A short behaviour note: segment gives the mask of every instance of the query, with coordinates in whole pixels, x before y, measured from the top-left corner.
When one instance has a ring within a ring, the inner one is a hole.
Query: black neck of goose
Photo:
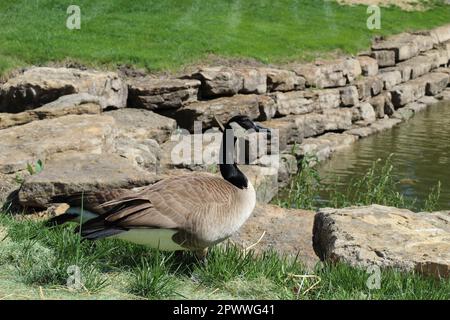
[[[234,148],[236,139],[233,132],[232,128],[227,124],[223,133],[220,151],[221,160],[219,165],[221,174],[224,179],[231,183],[239,189],[243,189],[248,187],[248,181],[246,177],[239,169],[234,159]]]

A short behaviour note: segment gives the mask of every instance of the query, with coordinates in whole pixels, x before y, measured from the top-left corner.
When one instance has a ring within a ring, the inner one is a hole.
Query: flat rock
[[[100,97],[102,100],[102,107],[107,107],[122,108],[126,106],[128,90],[124,81],[115,72],[105,72],[64,68],[33,67],[21,74],[8,80],[0,89],[0,112],[9,112],[16,113],[35,108],[53,101],[64,95],[79,93],[87,93],[91,95]]]
[[[356,80],[354,83],[358,91],[359,98],[362,99],[377,95],[382,91],[384,84],[382,79],[380,75],[375,75],[377,76],[366,77],[362,77]]]
[[[252,249],[257,253],[261,253],[268,250],[274,250],[282,255],[295,256],[298,254],[299,261],[306,264],[309,267],[313,267],[319,261],[312,248],[312,228],[315,212],[296,209],[285,209],[272,205],[257,205],[252,215],[240,230],[230,239],[235,243],[245,248],[257,243]],[[262,240],[258,241],[264,233]]]
[[[363,76],[373,76],[378,74],[378,64],[377,60],[368,56],[358,56],[357,58],[361,66]]]
[[[254,165],[240,165],[239,168],[246,176],[251,182],[255,189],[256,193],[256,198],[258,202],[263,203],[267,203],[271,201],[278,193],[279,189],[278,180],[278,168],[274,167],[266,167]]]
[[[340,89],[339,89],[341,101],[341,104],[346,107],[354,106],[354,105],[358,104],[359,100],[359,95],[358,90],[356,86],[347,86]]]
[[[379,50],[371,52],[371,56],[376,60],[379,67],[388,67],[395,66],[396,60],[396,55],[394,51],[388,50]]]
[[[314,113],[303,115],[293,116],[294,122],[297,127],[299,132],[306,138],[319,135],[328,131],[346,130],[351,128],[352,122],[352,110],[349,108],[342,108],[336,109],[325,110],[321,113]]]
[[[99,114],[102,112],[101,101],[100,103],[101,98],[84,93],[79,94],[74,94],[63,96],[52,102],[38,108],[18,113],[0,113],[0,129],[3,129],[14,126],[21,125],[34,121],[45,119],[50,119],[68,115],[95,114]]]
[[[191,75],[190,78],[201,81],[200,92],[201,97],[210,98],[236,95],[243,87],[243,78],[242,74],[232,68],[219,66],[219,67],[202,68]]]
[[[433,96],[436,95],[446,88],[449,83],[450,74],[444,73],[433,72],[433,73],[428,74],[423,77],[424,81],[426,81],[425,93],[429,96]]]
[[[335,152],[348,147],[358,140],[356,136],[344,133],[341,134],[337,133],[327,133],[321,136],[309,138],[305,139],[295,150],[297,156],[306,156],[308,155],[317,157],[318,161],[323,161],[329,158]]]
[[[251,68],[239,68],[235,71],[242,77],[242,88],[238,91],[239,93],[250,94],[254,93],[255,94],[263,94],[267,92],[267,75],[265,69]]]
[[[45,161],[53,155],[71,151],[90,153],[96,153],[109,152],[113,150],[114,130],[115,121],[112,117],[104,115],[70,115],[53,119],[37,121],[20,126],[0,130],[0,169],[0,173],[13,173],[18,171],[25,170],[28,163],[32,164],[39,160]]]
[[[413,102],[419,99],[425,95],[426,91],[426,87],[427,81],[421,77],[420,78],[409,81],[396,86],[390,91],[392,98],[392,103],[397,107],[401,107],[408,103]]]
[[[201,83],[199,80],[185,79],[159,79],[147,77],[143,77],[139,78],[133,78],[128,80],[128,89],[129,93],[128,100],[129,107],[144,108],[148,110],[152,110],[178,108],[183,105],[197,100],[198,91]]]
[[[366,126],[360,127],[357,126],[349,130],[345,131],[346,134],[349,134],[354,135],[360,138],[363,138],[382,131],[389,129],[402,122],[402,120],[401,119],[391,118],[386,118],[384,119],[379,119],[372,123]]]
[[[338,59],[330,61],[321,61],[319,60],[314,63],[296,66],[293,70],[300,76],[304,77],[308,86],[319,88],[327,88],[340,87],[344,86],[348,83],[350,83],[362,73],[361,67],[357,59],[349,58],[344,59]]]
[[[402,74],[400,71],[396,70],[392,70],[388,71],[382,72],[378,75],[383,83],[383,88],[386,90],[390,90],[403,81],[402,78]]]
[[[155,174],[151,174],[134,166],[127,160],[115,154],[87,154],[74,153],[56,157],[44,164],[44,170],[37,174],[27,177],[20,190],[18,195],[19,203],[24,206],[44,208],[48,206],[53,196],[60,195],[66,195],[84,192],[93,192],[114,189],[130,189],[136,187],[144,186],[155,182],[161,178]]]
[[[265,70],[267,77],[267,91],[271,92],[275,91],[288,92],[286,91],[302,90],[305,88],[306,80],[302,77],[298,76],[297,74],[292,71],[277,69],[267,68]]]
[[[129,108],[110,111],[104,114],[114,118],[115,120],[119,136],[130,138],[136,140],[153,139],[160,143],[162,143],[168,140],[171,134],[176,128],[176,121],[172,119],[148,110]]]
[[[271,95],[276,104],[277,115],[282,116],[296,114],[296,115],[309,113],[315,110],[317,106],[314,102],[314,100],[307,96],[304,91],[293,91],[291,92],[277,92]]]
[[[315,217],[313,235],[313,245],[315,251],[322,261],[342,262],[359,267],[366,267],[374,265],[384,268],[395,268],[406,271],[417,271],[430,275],[446,277],[450,277],[450,212],[415,213],[408,210],[376,205],[361,207],[355,207],[340,209],[320,209]]]
[[[224,97],[216,99],[192,103],[177,110],[174,113],[166,115],[176,119],[179,126],[193,132],[196,120],[200,125],[201,129],[207,129],[212,127],[216,124],[214,118],[215,114],[220,121],[225,123],[234,116],[244,114],[248,116],[252,119],[266,120],[271,118],[275,115],[276,109],[275,101],[270,97],[261,95],[249,94],[247,95],[236,95],[232,97]]]

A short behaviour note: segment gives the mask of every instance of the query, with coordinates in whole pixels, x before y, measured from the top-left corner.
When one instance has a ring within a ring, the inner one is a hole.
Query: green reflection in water
[[[417,208],[422,206],[432,187],[435,187],[441,180],[441,196],[439,202],[440,209],[450,209],[450,102],[437,104],[418,114],[407,122],[399,125],[390,130],[362,139],[348,148],[333,155],[332,159],[320,165],[319,169],[320,175],[324,178],[324,182],[329,184],[339,182],[337,187],[344,189],[346,184],[352,179],[363,175],[378,158],[384,162],[392,153],[393,174],[399,182],[399,191],[409,198],[417,198]],[[323,199],[327,198],[327,194],[322,194]]]

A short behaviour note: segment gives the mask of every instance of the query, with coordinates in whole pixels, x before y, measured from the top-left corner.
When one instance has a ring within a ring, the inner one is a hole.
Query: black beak
[[[255,123],[255,127],[254,128],[256,132],[266,132],[267,135],[267,139],[271,139],[271,130],[267,128],[261,126]]]

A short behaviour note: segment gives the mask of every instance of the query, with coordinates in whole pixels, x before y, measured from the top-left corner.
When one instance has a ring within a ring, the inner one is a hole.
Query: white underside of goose
[[[165,251],[170,251],[187,250],[172,240],[173,235],[178,231],[171,229],[151,229],[143,228],[141,229],[134,229],[109,237],[134,243]],[[79,207],[68,208],[67,214],[68,213],[78,216],[73,220],[74,222],[83,223],[95,218],[99,215],[87,210],[83,210]]]

